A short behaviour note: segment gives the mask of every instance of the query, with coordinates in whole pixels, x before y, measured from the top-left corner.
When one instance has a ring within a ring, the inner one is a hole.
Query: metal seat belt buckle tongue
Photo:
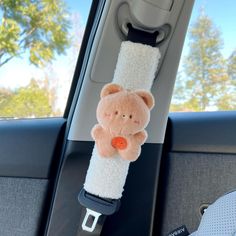
[[[91,194],[82,189],[80,192],[78,197],[80,204],[86,207],[86,214],[82,224],[82,229],[89,232],[93,232],[99,219],[100,215],[105,215],[105,216],[114,214],[115,212],[119,210],[120,204],[120,199],[113,199],[115,200],[101,198],[97,196]],[[87,223],[90,217],[92,217],[93,218],[92,223],[89,227]]]
[[[99,154],[97,145],[95,144],[85,181],[84,186],[79,195],[79,201],[86,209],[86,214],[82,224],[82,229],[88,232],[93,232],[95,229],[101,215],[111,215],[118,211],[120,205],[120,201],[131,161],[123,159],[118,153],[113,156],[108,158],[101,157]],[[157,70],[160,57],[159,49],[142,43],[127,41],[122,42],[113,79],[113,83],[121,86],[128,91],[143,90],[150,91]],[[88,221],[93,219],[88,227]]]
[[[86,214],[82,224],[82,229],[89,232],[93,232],[97,224],[98,220],[101,215],[101,213],[96,212],[90,209],[86,208]],[[88,220],[90,216],[94,217],[92,225],[90,226],[87,225]]]

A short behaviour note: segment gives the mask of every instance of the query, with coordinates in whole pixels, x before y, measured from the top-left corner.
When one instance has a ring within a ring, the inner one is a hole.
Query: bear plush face
[[[108,84],[102,89],[101,94],[101,99],[98,105],[97,110],[97,119],[99,123],[103,128],[108,130],[114,135],[120,135],[122,136],[133,135],[144,129],[147,125],[150,119],[150,111],[154,105],[154,99],[152,95],[148,92],[143,90],[129,91],[124,89],[120,86],[116,84]]]

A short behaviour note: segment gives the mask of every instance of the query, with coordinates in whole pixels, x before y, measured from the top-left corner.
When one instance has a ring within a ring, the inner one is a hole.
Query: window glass
[[[80,0],[37,0],[33,1],[23,0],[19,1],[5,0],[0,0],[0,106],[0,119],[11,118],[26,118],[47,117],[62,116],[64,112],[77,58],[79,51],[91,3],[92,0],[88,0],[84,1]]]
[[[232,0],[228,0],[224,3],[219,1],[214,1],[196,0],[184,46],[175,85],[170,111],[208,111],[231,110],[236,110],[236,27],[236,16],[235,11],[236,5],[236,1]]]

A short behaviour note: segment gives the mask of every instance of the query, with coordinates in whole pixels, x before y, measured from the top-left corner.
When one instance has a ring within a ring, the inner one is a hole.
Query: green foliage
[[[228,73],[231,79],[236,81],[236,48],[230,56],[228,60]]]
[[[40,86],[36,80],[32,79],[28,86],[19,88],[18,90],[14,91],[3,89],[0,90],[0,117],[22,118],[37,117],[48,117],[53,115],[50,99],[51,95],[49,90],[45,87]]]
[[[173,101],[171,107],[171,111],[205,111],[210,109],[223,110],[231,110],[236,109],[236,95],[232,78],[235,77],[236,53],[234,52],[227,62],[222,55],[221,50],[223,44],[219,30],[214,25],[210,18],[203,13],[201,13],[195,24],[193,24],[189,34],[190,39],[189,42],[189,52],[184,61],[183,72],[180,71],[179,78],[177,78]]]
[[[70,27],[67,10],[65,4],[62,0],[0,0],[0,13],[2,13],[2,23],[0,26],[0,66],[2,66],[14,57],[19,56],[27,52],[29,53],[29,58],[30,62],[37,66],[42,66],[54,59],[56,53],[60,54],[65,52],[65,50],[69,45],[70,40],[68,31]]]
[[[1,108],[5,107],[12,95],[12,92],[10,90],[6,89],[0,88],[0,111],[1,109]]]

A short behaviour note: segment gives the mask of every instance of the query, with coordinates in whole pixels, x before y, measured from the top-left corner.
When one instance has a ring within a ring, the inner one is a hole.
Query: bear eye
[[[131,115],[129,117],[131,120],[133,116]]]
[[[115,111],[115,115],[118,115],[118,111]]]

